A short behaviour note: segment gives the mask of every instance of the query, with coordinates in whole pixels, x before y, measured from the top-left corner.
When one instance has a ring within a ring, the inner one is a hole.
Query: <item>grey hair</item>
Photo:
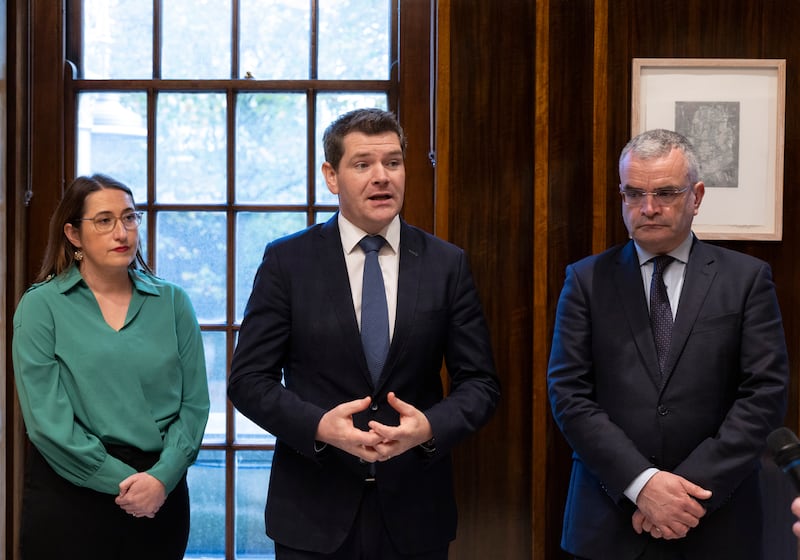
[[[691,142],[684,136],[676,132],[664,129],[653,129],[641,133],[630,140],[622,150],[619,160],[619,169],[621,174],[624,159],[629,155],[638,159],[645,160],[660,158],[668,155],[674,149],[678,149],[683,153],[687,166],[686,173],[688,181],[693,185],[698,182],[700,173],[698,159]]]

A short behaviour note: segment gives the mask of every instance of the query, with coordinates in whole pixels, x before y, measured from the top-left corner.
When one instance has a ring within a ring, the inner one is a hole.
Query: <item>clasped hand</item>
[[[320,421],[316,436],[317,440],[334,446],[371,463],[389,460],[431,439],[433,435],[428,419],[420,410],[398,398],[395,393],[391,392],[386,396],[388,404],[399,413],[400,421],[398,426],[388,426],[375,421],[369,422],[369,431],[358,429],[353,422],[353,415],[367,409],[372,401],[370,396],[341,404],[325,413]]]
[[[119,484],[120,492],[115,501],[125,512],[136,517],[142,517],[153,518],[166,500],[166,491],[163,483],[148,473],[140,472],[127,477]]]
[[[679,476],[665,471],[659,471],[644,486],[637,499],[637,508],[632,517],[632,526],[637,533],[648,532],[653,538],[676,539],[685,537],[689,530],[697,526],[707,510],[696,500],[709,499],[713,493]]]

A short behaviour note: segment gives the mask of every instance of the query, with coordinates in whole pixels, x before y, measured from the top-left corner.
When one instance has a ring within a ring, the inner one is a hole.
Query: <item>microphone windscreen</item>
[[[784,467],[796,459],[800,458],[800,440],[792,431],[785,427],[781,427],[772,432],[767,439],[767,444],[772,454],[775,461],[780,467]]]

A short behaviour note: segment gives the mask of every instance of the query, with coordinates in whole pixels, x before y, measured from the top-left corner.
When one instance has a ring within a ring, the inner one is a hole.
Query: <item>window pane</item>
[[[239,95],[236,107],[236,200],[240,203],[283,204],[307,204],[307,183],[306,94],[284,93],[249,93]]]
[[[133,191],[135,202],[142,203],[146,201],[147,167],[146,95],[142,92],[125,93],[119,92],[94,92],[78,94],[77,171],[79,175],[88,175],[96,173],[107,174],[124,183]]]
[[[147,79],[152,77],[153,16],[152,9],[154,3],[140,0],[83,0],[83,52],[82,76],[87,79],[123,79],[142,78]]]
[[[232,15],[231,0],[170,0],[162,3],[163,9],[162,60],[162,79],[231,79],[231,33]]]
[[[227,168],[226,163],[226,100],[224,94],[206,93],[161,93],[158,98],[156,145],[156,199],[162,203],[223,203],[226,199]]]
[[[388,79],[390,74],[389,55],[390,36],[389,31],[390,9],[391,0],[326,0],[319,3],[319,56],[318,73],[320,79],[372,79],[383,80]]]
[[[240,20],[241,35],[240,42],[240,70],[242,79],[249,71],[254,78],[261,80],[294,79],[309,79],[310,25],[310,2],[306,0],[240,0],[241,15]]]
[[[317,204],[338,204],[338,197],[330,193],[320,170],[325,159],[322,144],[322,137],[327,126],[343,113],[359,108],[377,107],[383,109],[388,109],[388,99],[386,93],[372,92],[363,93],[320,93],[317,97],[316,143],[318,147],[316,155],[316,183],[315,195]]]
[[[323,223],[327,222],[330,218],[332,218],[335,213],[336,212],[317,212],[316,215],[315,219],[315,223]]]
[[[236,513],[235,532],[236,552],[238,558],[274,558],[274,543],[265,535],[264,518],[264,510],[266,502],[267,489],[271,468],[273,451],[241,451],[236,454],[237,461],[236,468],[236,494],[235,509]]]
[[[250,294],[257,269],[261,262],[266,244],[278,238],[303,229],[306,225],[306,213],[294,212],[282,212],[256,213],[242,212],[237,215],[236,232],[236,245],[237,249],[235,270],[236,278],[236,322],[241,322],[246,304]]]
[[[191,514],[189,540],[185,558],[220,559],[225,558],[225,456],[223,451],[201,450],[195,463],[189,468],[187,479],[189,485]]]
[[[160,212],[158,216],[156,237],[157,271],[158,275],[183,287],[191,298],[200,324],[219,324],[224,322],[226,315],[226,257],[227,253],[226,234],[226,215],[222,212]]]
[[[217,443],[225,441],[226,428],[225,424],[226,414],[226,367],[227,363],[226,356],[226,332],[216,332],[204,331],[202,335],[203,339],[210,399],[210,410],[209,419],[205,430],[204,443]]]

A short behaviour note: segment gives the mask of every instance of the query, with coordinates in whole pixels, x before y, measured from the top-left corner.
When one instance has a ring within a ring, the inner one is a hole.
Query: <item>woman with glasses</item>
[[[76,178],[52,215],[44,261],[36,283],[23,296],[15,313],[12,351],[18,395],[29,439],[23,500],[21,543],[23,559],[183,559],[189,533],[189,500],[185,474],[198,453],[208,415],[209,399],[202,339],[191,302],[182,288],[154,276],[141,255],[139,229],[141,218],[129,188],[106,175]]]

